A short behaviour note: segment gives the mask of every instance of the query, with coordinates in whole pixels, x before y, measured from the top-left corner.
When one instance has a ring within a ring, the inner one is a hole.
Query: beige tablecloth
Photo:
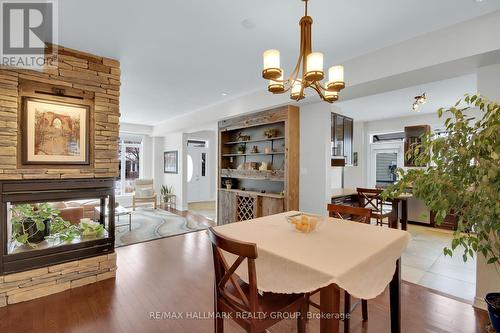
[[[397,260],[402,254],[409,242],[410,236],[409,232],[329,218],[314,232],[305,234],[294,231],[285,219],[285,215],[292,215],[298,213],[293,211],[247,221],[220,226],[215,229],[223,235],[239,240],[257,244],[258,256],[256,263],[258,287],[260,291],[280,293],[293,293],[310,292],[334,283],[356,297],[366,299],[374,298],[384,291],[394,274]],[[246,260],[236,272],[243,280],[248,282]],[[236,258],[226,253],[228,261],[232,263]]]

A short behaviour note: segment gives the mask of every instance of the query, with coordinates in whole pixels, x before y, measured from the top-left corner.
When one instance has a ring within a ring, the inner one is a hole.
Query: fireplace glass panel
[[[26,203],[20,202],[6,202],[7,222],[7,254],[13,254],[48,249],[73,244],[77,244],[109,238],[110,232],[109,228],[108,209],[109,197],[99,197],[87,199],[33,202]]]

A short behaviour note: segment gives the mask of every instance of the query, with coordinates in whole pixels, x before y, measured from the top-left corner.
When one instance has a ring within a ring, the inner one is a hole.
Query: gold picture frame
[[[48,100],[26,97],[23,101],[23,137],[22,152],[23,164],[43,164],[80,165],[89,165],[89,153],[90,139],[89,130],[90,110],[90,106],[70,103],[65,103]]]

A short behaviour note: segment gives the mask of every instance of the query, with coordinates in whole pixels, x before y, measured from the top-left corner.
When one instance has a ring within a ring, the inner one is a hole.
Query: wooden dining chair
[[[371,217],[377,220],[377,225],[383,226],[385,224],[389,225],[390,221],[389,220],[393,213],[392,207],[391,203],[383,200],[380,194],[381,194],[382,190],[378,189],[361,188],[357,188],[359,207],[367,208],[371,210]],[[387,222],[383,222],[385,218],[389,218]]]
[[[327,208],[330,217],[338,218],[346,220],[350,220],[363,223],[370,224],[371,214],[371,210],[366,208],[349,206],[343,205],[332,204],[328,204]]]
[[[350,220],[354,222],[358,222],[363,223],[370,224],[370,219],[372,214],[371,210],[367,208],[347,206],[331,204],[328,204],[327,208],[330,217]],[[351,295],[346,291],[344,291],[344,313],[346,316],[343,321],[344,321],[344,333],[349,333],[350,329],[350,321],[349,317],[350,315],[360,303],[359,301],[352,305],[351,304]],[[368,320],[368,309],[367,300],[361,300],[362,310],[362,315],[363,321]]]
[[[263,332],[289,315],[293,316],[300,313],[297,319],[298,332],[306,333],[307,302],[305,294],[281,294],[267,293],[259,294],[257,287],[257,279],[255,261],[258,257],[256,245],[252,243],[242,242],[222,236],[211,227],[207,230],[212,245],[215,273],[215,296],[214,303],[216,316],[215,323],[215,333],[223,333],[223,318],[230,318],[248,332]],[[247,259],[249,284],[242,281],[235,273],[236,269]],[[237,258],[231,266],[223,255],[223,251],[236,255]],[[275,316],[279,313],[283,313],[283,316]]]

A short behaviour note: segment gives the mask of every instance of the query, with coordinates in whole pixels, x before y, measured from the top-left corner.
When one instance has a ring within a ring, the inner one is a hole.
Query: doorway
[[[208,171],[208,163],[209,153],[207,141],[188,140],[187,159],[187,199],[188,203],[195,202],[210,201],[210,179]]]
[[[396,170],[403,166],[403,144],[398,142],[399,143],[377,143],[371,144],[371,154],[370,183],[372,187],[383,188],[396,182]]]
[[[188,211],[194,214],[202,216],[215,222],[216,208],[214,191],[215,165],[214,140],[215,134],[208,132],[200,132],[193,134],[187,139],[186,160],[187,167],[186,174],[186,198]]]

